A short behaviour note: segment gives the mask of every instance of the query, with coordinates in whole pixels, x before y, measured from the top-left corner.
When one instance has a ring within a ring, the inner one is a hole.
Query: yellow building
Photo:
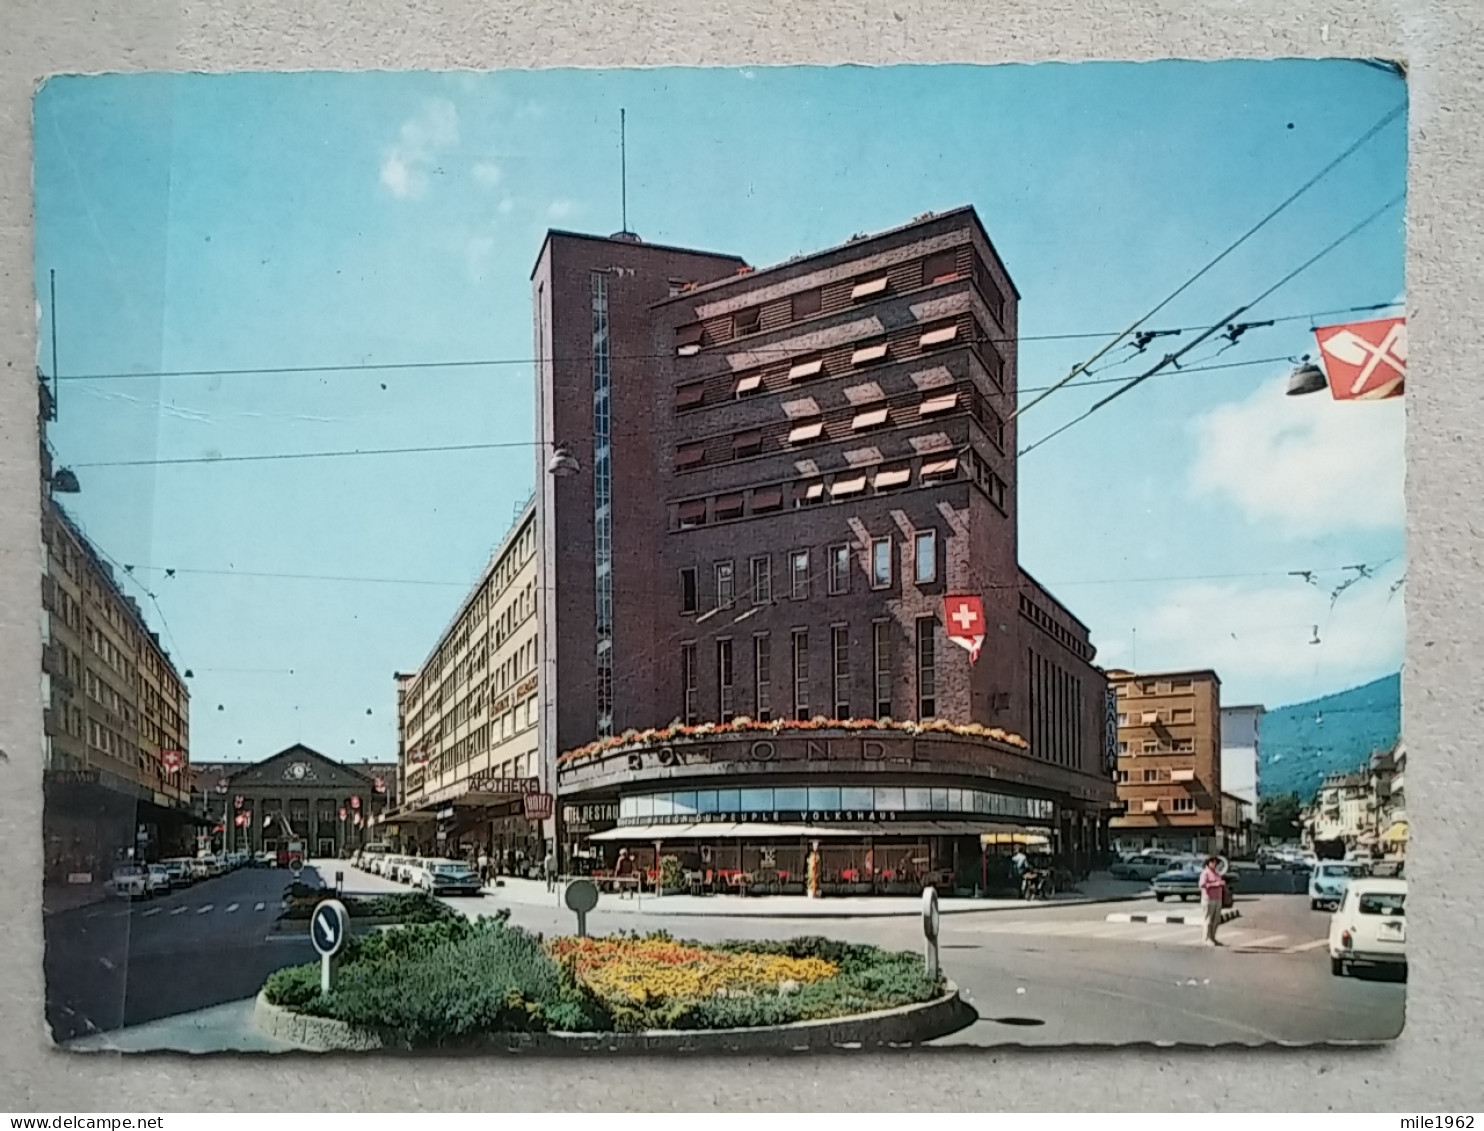
[[[381,823],[382,834],[404,849],[442,855],[522,853],[529,862],[539,860],[539,823],[525,820],[526,795],[543,793],[538,745],[538,640],[535,499],[529,501],[420,669],[396,675],[398,710],[398,805]]]
[[[123,593],[109,563],[54,500],[43,497],[43,683],[46,790],[44,809],[48,881],[96,882],[129,853],[145,859],[194,850],[189,768],[188,693],[186,685],[134,600]]]

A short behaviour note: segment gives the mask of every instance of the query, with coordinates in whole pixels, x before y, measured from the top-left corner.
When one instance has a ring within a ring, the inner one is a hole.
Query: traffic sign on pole
[[[333,987],[336,958],[344,948],[349,934],[349,918],[347,910],[339,900],[331,899],[317,904],[311,916],[310,927],[311,941],[322,960],[321,979],[321,993],[328,994]]]

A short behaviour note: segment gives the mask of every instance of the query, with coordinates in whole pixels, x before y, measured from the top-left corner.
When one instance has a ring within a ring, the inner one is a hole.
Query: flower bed
[[[740,1029],[843,1017],[929,1001],[944,992],[942,979],[928,979],[919,956],[821,938],[714,944],[677,941],[664,934],[622,935],[601,939],[541,938],[509,925],[504,912],[494,918],[418,925],[351,941],[333,993],[320,995],[318,965],[289,968],[271,975],[263,991],[266,1002],[376,1034],[383,1042],[404,1047],[457,1046],[494,1033],[627,1033],[658,1030]]]
[[[727,723],[706,723],[689,726],[676,721],[667,727],[627,731],[561,754],[558,762],[569,764],[630,746],[719,735],[755,733],[776,735],[805,733],[823,730],[880,731],[908,734],[944,734],[985,737],[1016,747],[1028,748],[1027,740],[1016,734],[977,723],[958,724],[939,719],[900,721],[889,718],[839,720],[818,716],[810,720],[781,719],[763,722],[740,716]]]
[[[423,924],[450,921],[461,918],[458,912],[425,892],[397,892],[373,897],[338,896],[352,919],[373,919],[391,922]],[[287,921],[307,921],[312,915],[314,907],[321,901],[337,897],[334,890],[295,883],[288,890],[285,897],[285,909],[280,918]]]

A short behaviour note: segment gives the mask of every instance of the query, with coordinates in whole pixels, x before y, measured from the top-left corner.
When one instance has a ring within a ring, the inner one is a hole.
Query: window
[[[1126,770],[1118,770],[1116,773],[1116,780],[1121,783],[1127,783],[1130,779],[1130,773]]]
[[[875,490],[879,492],[906,485],[911,480],[911,467],[880,470],[875,474],[872,485]]]
[[[859,413],[852,420],[852,431],[860,431],[878,427],[887,423],[889,418],[889,409],[885,407],[879,407],[866,410]]]
[[[824,485],[821,481],[811,483],[801,483],[796,485],[794,499],[796,507],[804,507],[822,502],[824,491]]]
[[[823,372],[823,359],[819,357],[798,359],[791,367],[788,374],[788,378],[791,382],[818,376]]]
[[[763,555],[750,558],[750,585],[753,605],[763,605],[772,602],[771,569],[771,555]]]
[[[817,289],[800,292],[792,296],[792,317],[795,321],[810,317],[820,312],[822,308],[822,291]]]
[[[1142,752],[1146,754],[1156,753],[1158,750],[1158,742],[1154,740],[1145,740],[1142,744]]]
[[[722,639],[717,641],[717,664],[719,721],[724,723],[732,721],[734,715],[734,688],[733,643],[731,639]]]
[[[751,499],[752,513],[758,514],[781,510],[783,505],[783,488],[779,486],[755,489]]]
[[[679,386],[676,390],[675,406],[677,410],[684,410],[700,406],[704,400],[705,384],[700,382]]]
[[[925,462],[922,467],[920,476],[923,481],[929,481],[956,478],[958,470],[958,459],[954,457],[941,460]]]
[[[936,621],[934,617],[922,617],[916,621],[917,650],[918,719],[934,718],[937,714],[936,693],[935,637]]]
[[[734,602],[734,566],[731,560],[716,563],[714,568],[716,591],[716,607],[722,609],[729,608]]]
[[[691,528],[704,525],[706,521],[707,509],[707,501],[703,499],[682,502],[678,508],[678,520],[681,528]]]
[[[698,323],[678,328],[676,332],[676,351],[678,356],[691,356],[700,352],[704,338],[704,328],[702,324]]]
[[[761,321],[761,307],[754,307],[746,310],[741,311],[734,315],[734,336],[740,336],[759,332]]]
[[[755,718],[761,722],[767,722],[772,720],[771,701],[771,647],[769,634],[763,633],[754,637],[753,660],[754,689],[755,693]]]
[[[924,286],[958,277],[957,254],[955,249],[948,249],[929,256],[923,261],[922,281]]]
[[[817,419],[796,424],[790,431],[786,441],[791,444],[799,444],[819,439],[823,431],[823,422]]]
[[[832,677],[833,695],[833,718],[843,720],[851,718],[850,697],[850,673],[849,632],[847,626],[835,626],[831,628],[833,663]]]
[[[1193,722],[1193,708],[1174,708],[1171,713],[1171,721],[1175,723],[1189,723]]]
[[[890,641],[890,621],[878,621],[873,624],[873,660],[875,707],[875,717],[879,719],[892,717],[892,689]]]
[[[852,301],[859,301],[885,294],[889,284],[889,276],[885,274],[857,282],[852,288],[851,295]]]
[[[1194,812],[1196,808],[1196,804],[1194,798],[1184,797],[1172,798],[1171,811],[1178,813],[1189,813]]]
[[[762,387],[763,382],[762,373],[743,374],[737,381],[734,392],[737,397],[741,397],[759,391]]]
[[[830,484],[830,494],[832,500],[864,493],[867,478],[865,474],[859,475],[838,477]]]
[[[792,637],[792,668],[794,716],[796,720],[809,720],[808,637],[808,630],[794,630]]]
[[[740,518],[744,513],[745,497],[741,492],[719,496],[715,501],[715,518],[719,521]]]
[[[685,470],[697,467],[704,463],[706,454],[706,448],[704,442],[696,442],[682,445],[677,448],[675,463],[677,470]]]
[[[840,595],[848,592],[849,580],[849,544],[841,544],[830,547],[828,551],[829,571],[828,589],[831,595]]]
[[[1194,752],[1194,744],[1193,739],[1187,738],[1178,738],[1173,740],[1173,749],[1177,752]]]
[[[871,543],[871,588],[876,589],[888,588],[892,585],[891,539],[887,538],[873,539]]]
[[[809,597],[810,583],[810,555],[808,550],[799,550],[792,553],[790,557],[791,569],[791,595],[793,600],[804,600]]]
[[[936,581],[937,554],[936,549],[936,531],[919,531],[914,538],[914,566],[915,580],[917,584],[929,584]]]
[[[950,411],[958,405],[959,394],[955,391],[929,398],[923,401],[919,407],[919,416],[928,416]]]
[[[682,646],[683,717],[685,725],[694,725],[698,722],[697,697],[697,685],[698,677],[696,644],[690,643]]]
[[[1160,771],[1157,769],[1146,769],[1143,770],[1142,777],[1144,783],[1153,783],[1160,781]]]
[[[852,353],[851,362],[852,366],[860,366],[886,360],[888,353],[888,344],[885,340],[858,346]]]
[[[733,458],[742,458],[758,454],[761,450],[762,444],[762,431],[756,429],[736,434],[733,439]]]
[[[695,568],[682,568],[680,572],[682,595],[682,613],[694,613],[698,611],[698,595],[697,572]]]
[[[920,348],[925,350],[954,342],[957,338],[959,327],[955,322],[926,329],[921,335],[919,341]]]

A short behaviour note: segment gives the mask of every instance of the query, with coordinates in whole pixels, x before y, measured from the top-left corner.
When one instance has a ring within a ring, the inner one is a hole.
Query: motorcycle
[[[1027,901],[1034,900],[1044,900],[1050,898],[1053,889],[1052,878],[1048,873],[1042,871],[1028,870],[1022,875],[1022,898]]]

